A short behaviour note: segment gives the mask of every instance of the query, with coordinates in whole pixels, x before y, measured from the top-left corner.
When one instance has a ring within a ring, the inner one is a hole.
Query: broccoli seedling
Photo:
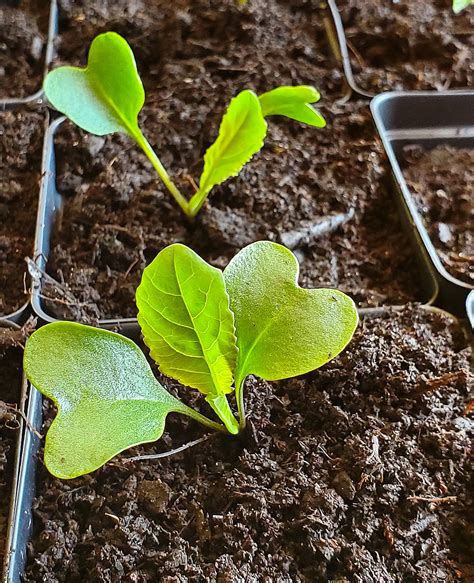
[[[303,374],[318,368],[338,355],[348,344],[357,326],[358,317],[354,302],[340,291],[325,289],[303,289],[298,286],[298,263],[291,251],[278,244],[264,241],[251,244],[238,253],[223,272],[211,266],[183,244],[174,244],[164,249],[144,271],[136,296],[139,323],[151,355],[163,373],[202,393],[223,424],[211,420],[173,397],[155,378],[143,353],[132,341],[118,334],[74,323],[60,322],[44,325],[29,338],[25,347],[24,368],[27,378],[41,393],[55,402],[59,411],[46,436],[45,462],[50,472],[61,478],[72,478],[95,470],[126,448],[159,439],[164,430],[166,416],[172,412],[184,414],[214,429],[235,434],[246,425],[243,390],[246,377],[251,374],[273,381]],[[240,422],[235,418],[226,397],[235,391]]]
[[[218,137],[205,153],[203,170],[199,182],[199,189],[189,200],[180,192],[142,132],[138,123],[138,115],[144,104],[145,95],[132,50],[124,38],[112,31],[96,36],[90,47],[87,68],[81,68],[66,66],[53,70],[45,77],[44,90],[49,102],[81,128],[96,135],[105,135],[118,132],[126,133],[141,147],[166,187],[185,214],[193,218],[199,211],[213,187],[238,174],[242,168],[262,147],[267,131],[266,117],[273,115],[282,115],[316,127],[325,127],[325,120],[311,105],[319,100],[320,94],[311,86],[281,87],[258,97],[252,90],[244,90],[232,99],[221,122]]]
[[[469,6],[474,5],[474,0],[453,0],[453,11],[457,14],[464,10],[465,9]]]

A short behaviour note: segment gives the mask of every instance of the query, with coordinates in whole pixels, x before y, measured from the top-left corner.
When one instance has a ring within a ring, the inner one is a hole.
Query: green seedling
[[[58,406],[58,414],[46,435],[45,462],[50,472],[61,478],[72,478],[95,470],[126,448],[159,439],[164,430],[166,416],[170,413],[184,414],[213,429],[235,434],[245,427],[244,386],[247,376],[252,374],[268,380],[279,380],[307,373],[330,361],[347,346],[359,322],[354,302],[340,291],[325,289],[303,289],[298,286],[298,264],[294,255],[283,246],[270,242],[258,242],[242,249],[223,272],[209,265],[187,247],[177,244],[165,248],[145,270],[137,292],[138,320],[151,355],[163,373],[201,392],[222,423],[211,420],[173,397],[155,378],[143,353],[133,342],[118,334],[78,324],[63,322],[48,324],[36,331],[26,343],[24,359],[25,374],[34,386]],[[239,421],[234,416],[226,397],[235,391]]]
[[[453,11],[457,14],[459,13],[468,7],[472,5],[474,5],[474,0],[453,0]]]
[[[141,147],[166,187],[187,216],[194,217],[202,207],[213,187],[238,174],[242,168],[262,147],[267,131],[266,117],[274,115],[285,116],[315,127],[325,127],[325,119],[311,105],[319,100],[320,94],[311,86],[281,87],[258,97],[252,90],[244,90],[232,99],[221,122],[218,137],[205,153],[203,170],[200,178],[198,191],[188,200],[178,189],[139,127],[138,115],[144,105],[145,95],[132,50],[124,38],[112,31],[98,36],[91,43],[87,68],[61,67],[49,73],[44,81],[44,89],[49,102],[81,128],[96,135],[105,135],[117,132],[127,134]]]

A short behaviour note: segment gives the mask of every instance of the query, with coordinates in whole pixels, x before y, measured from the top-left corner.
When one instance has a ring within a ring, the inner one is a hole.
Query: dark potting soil
[[[21,384],[21,352],[17,344],[17,333],[13,333],[5,328],[0,328],[0,572],[3,562],[11,497],[12,477],[15,450],[19,424],[14,408],[19,405]]]
[[[306,286],[338,287],[352,295],[359,305],[370,306],[426,299],[419,288],[422,274],[418,273],[413,250],[399,223],[394,198],[387,185],[379,148],[374,140],[370,115],[365,106],[351,105],[344,109],[333,108],[328,114],[330,128],[319,131],[284,122],[271,124],[267,145],[250,163],[238,178],[230,180],[212,194],[208,204],[192,224],[186,219],[155,176],[144,156],[129,140],[119,137],[107,139],[86,135],[67,124],[57,137],[58,187],[67,197],[62,221],[56,230],[48,268],[50,274],[73,293],[76,302],[48,302],[49,309],[64,317],[86,320],[102,317],[135,315],[134,293],[146,264],[167,244],[185,242],[214,265],[224,267],[236,251],[255,240],[266,239],[285,242],[285,235],[338,214],[346,215],[347,222],[335,232],[299,244],[298,256],[301,264],[301,285]],[[187,136],[212,136],[220,115],[213,115],[209,130],[201,118],[177,117],[175,127],[161,123],[158,112],[147,109],[142,124],[168,166],[174,170],[181,186],[190,193],[183,170],[197,176],[200,154],[206,147],[193,148]],[[55,290],[47,289],[44,295],[55,298]]]
[[[408,0],[337,0],[344,24],[354,73],[359,86],[375,93],[388,90],[429,89],[447,89],[474,86],[474,68],[471,54],[474,41],[474,10],[468,9],[457,15],[452,12],[452,0],[425,0],[419,3]]]
[[[162,0],[59,0],[59,35],[57,41],[58,63],[85,65],[90,42],[99,33],[111,30],[123,35],[132,46],[140,67],[140,72],[147,90],[160,89],[159,101],[167,94],[166,84],[170,76],[178,77],[168,91],[176,94],[174,98],[189,104],[197,115],[209,115],[204,104],[219,99],[219,105],[248,82],[258,80],[257,89],[266,89],[269,83],[280,81],[299,82],[301,75],[313,80],[321,78],[321,70],[326,69],[331,54],[326,39],[323,22],[325,11],[322,6],[309,0],[255,0],[242,7],[233,0],[178,0],[172,3]],[[213,97],[214,79],[230,81],[223,95]],[[341,74],[337,70],[331,76],[333,82],[341,83]]]
[[[242,439],[219,435],[181,454],[155,461],[125,462],[132,455],[172,449],[206,433],[193,421],[170,415],[165,436],[157,444],[132,449],[92,475],[69,481],[54,480],[39,463],[38,496],[34,504],[34,529],[24,581],[153,582],[201,581],[220,582],[300,581],[421,582],[471,580],[473,535],[472,470],[469,460],[469,434],[473,427],[466,413],[470,353],[459,325],[443,314],[408,307],[398,313],[389,310],[380,318],[363,320],[350,346],[335,360],[305,377],[274,383],[249,378],[247,385],[248,430]],[[161,379],[173,392],[178,389],[172,381]]]
[[[45,65],[45,54],[47,41],[49,13],[50,4],[49,0],[22,0],[18,3],[5,1],[0,2],[0,99],[25,97],[31,95],[40,89]]]
[[[44,125],[44,113],[30,110],[25,107],[20,109],[0,111],[0,315],[10,313],[18,309],[26,300],[25,288],[26,256],[32,257],[41,170],[41,156]]]
[[[447,146],[439,146],[431,150],[425,150],[419,146],[407,146],[404,150],[404,172],[417,206],[445,268],[453,276],[474,285],[474,235],[473,231],[474,217],[474,149],[460,149]]]

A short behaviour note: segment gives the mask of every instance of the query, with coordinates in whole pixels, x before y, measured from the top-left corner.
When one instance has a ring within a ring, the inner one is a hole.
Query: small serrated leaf
[[[222,120],[217,139],[207,150],[204,157],[204,168],[200,180],[199,193],[209,193],[214,186],[223,182],[232,176],[236,176],[245,164],[262,148],[267,129],[267,125],[263,117],[258,97],[251,90],[244,90],[232,99]]]
[[[232,391],[233,374],[237,353],[233,316],[229,308],[229,299],[225,289],[222,272],[208,264],[193,251],[182,244],[174,244],[161,251],[150,265],[146,267],[136,294],[136,301],[138,308],[138,320],[151,355],[164,373],[178,380],[183,384],[197,389],[207,395],[224,395]]]
[[[44,395],[54,401],[58,408],[58,413],[47,433],[45,447],[45,462],[49,471],[58,478],[68,479],[94,471],[120,452],[134,445],[157,440],[162,435],[167,414],[171,412],[178,412],[199,419],[200,415],[177,400],[156,380],[144,355],[137,345],[123,336],[104,330],[69,322],[55,322],[39,328],[27,341],[24,354],[24,371],[29,381]]]
[[[316,127],[325,127],[326,123],[322,115],[310,105],[320,100],[320,94],[314,87],[308,86],[283,86],[272,90],[259,96],[261,106],[264,117],[275,115],[280,115]]]
[[[138,320],[151,355],[163,373],[176,379],[183,384],[197,389],[206,395],[206,400],[216,412],[231,433],[238,433],[238,425],[230,409],[225,395],[233,391],[233,376],[237,355],[233,316],[221,271],[209,265],[192,250],[181,244],[174,244],[161,251],[150,265],[145,268],[136,296],[138,311]]]
[[[49,102],[59,111],[66,115],[81,128],[96,135],[104,135],[115,132],[123,132],[135,137],[139,133],[137,117],[144,103],[145,96],[143,86],[138,73],[133,53],[127,42],[119,35],[112,31],[96,36],[90,47],[87,68],[82,68],[66,66],[58,68],[48,73],[44,83],[44,89]]]

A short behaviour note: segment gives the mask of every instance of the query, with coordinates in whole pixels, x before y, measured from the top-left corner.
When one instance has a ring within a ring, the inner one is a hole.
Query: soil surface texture
[[[19,405],[21,384],[21,366],[22,354],[17,343],[22,339],[17,333],[0,327],[0,570],[3,562],[11,497],[13,463],[19,424],[15,408]]]
[[[27,300],[25,290],[26,256],[32,257],[41,171],[41,157],[43,133],[45,118],[43,113],[24,108],[0,112],[0,315],[9,314],[20,308]]]
[[[419,3],[408,0],[336,0],[343,20],[355,79],[361,88],[376,93],[389,90],[435,89],[440,90],[472,87],[474,80],[474,67],[471,55],[474,38],[474,10],[468,9],[457,15],[452,12],[452,0],[427,0]]]
[[[419,146],[407,146],[404,150],[404,172],[420,213],[446,270],[453,276],[474,286],[474,154],[474,149],[463,149],[446,146],[439,146],[431,150],[425,150]]]
[[[469,436],[473,428],[466,411],[470,352],[459,326],[443,314],[408,307],[398,313],[388,310],[383,317],[363,320],[350,347],[334,361],[305,377],[273,383],[249,378],[246,389],[249,428],[241,439],[218,435],[178,455],[154,461],[125,462],[132,455],[172,449],[205,433],[195,422],[176,416],[169,417],[166,434],[158,443],[132,449],[92,475],[69,481],[56,480],[39,463],[39,493],[34,505],[34,529],[25,581],[152,582],[204,581],[217,582],[322,582],[326,581],[399,582],[468,581],[472,573],[472,469],[469,462]],[[172,381],[161,379],[172,390],[190,398],[190,392],[179,389]],[[44,407],[49,421],[54,412]],[[192,397],[198,407],[201,397]]]
[[[19,98],[31,95],[41,88],[42,80],[45,64],[45,54],[47,41],[49,13],[50,4],[49,0],[22,0],[18,2],[3,0],[0,5],[0,99],[9,98]]]
[[[83,43],[105,27],[124,33],[132,44],[148,93],[147,104],[141,116],[142,128],[185,195],[190,197],[201,170],[203,153],[216,137],[220,120],[231,97],[247,86],[260,93],[280,84],[314,84],[322,93],[321,109],[328,119],[328,128],[319,130],[276,118],[271,119],[265,147],[245,168],[240,176],[215,189],[207,204],[193,224],[183,216],[142,153],[129,139],[119,136],[101,138],[85,134],[68,123],[57,133],[58,189],[67,197],[63,216],[56,229],[48,269],[61,286],[44,293],[60,301],[47,303],[48,309],[58,316],[86,321],[135,315],[134,292],[144,266],[166,245],[178,241],[190,245],[214,265],[224,267],[237,250],[259,238],[279,241],[297,248],[301,266],[301,285],[338,287],[350,293],[362,307],[427,299],[420,290],[420,278],[410,243],[401,231],[394,202],[386,184],[386,169],[366,103],[337,104],[342,88],[340,68],[330,55],[322,23],[324,13],[311,2],[275,2],[271,11],[266,2],[256,0],[241,10],[232,2],[183,2],[171,6],[158,2],[147,13],[139,1],[133,16],[119,3],[62,3],[60,51],[62,62],[85,63],[86,54],[79,52],[78,35]],[[309,229],[329,217],[342,215],[344,223],[337,231],[316,237],[305,236]],[[115,15],[108,24],[105,14]]]

